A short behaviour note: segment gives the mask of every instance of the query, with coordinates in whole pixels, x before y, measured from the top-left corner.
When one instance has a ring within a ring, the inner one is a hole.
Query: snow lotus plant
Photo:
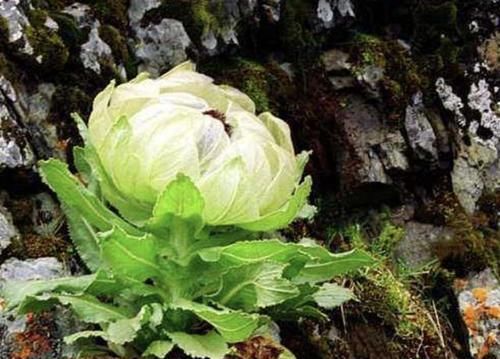
[[[311,184],[310,178],[301,179],[307,153],[295,155],[288,125],[268,112],[256,116],[253,102],[244,94],[233,88],[213,84],[212,79],[196,72],[191,63],[184,63],[158,79],[150,79],[145,73],[119,87],[112,83],[96,97],[87,126],[75,115],[85,146],[73,149],[77,175],[70,173],[66,164],[54,159],[40,162],[41,177],[56,192],[66,214],[73,244],[91,274],[39,281],[5,283],[0,291],[8,309],[23,313],[41,311],[57,303],[70,307],[83,322],[89,323],[89,330],[77,332],[65,338],[66,342],[82,348],[100,348],[124,357],[164,357],[176,346],[192,357],[222,358],[232,350],[232,344],[257,336],[267,336],[271,319],[290,320],[306,316],[326,319],[320,308],[332,308],[351,298],[350,291],[330,282],[332,278],[371,263],[372,259],[362,251],[333,254],[313,242],[289,243],[274,239],[258,239],[258,232],[275,230],[286,227],[306,204]],[[283,348],[282,358],[294,356]]]

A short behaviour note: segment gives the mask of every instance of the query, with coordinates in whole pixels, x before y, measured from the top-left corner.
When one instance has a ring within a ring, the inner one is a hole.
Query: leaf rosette
[[[74,161],[79,175],[72,174],[65,163],[54,159],[39,162],[41,177],[57,195],[65,212],[72,241],[90,274],[39,281],[8,281],[1,286],[0,294],[7,303],[7,309],[22,313],[42,311],[56,304],[67,306],[90,328],[66,337],[66,343],[94,352],[104,350],[126,358],[147,357],[164,358],[176,346],[192,357],[221,359],[231,351],[231,345],[258,335],[266,335],[271,319],[290,320],[310,316],[323,320],[327,319],[321,308],[329,309],[353,298],[350,291],[331,282],[332,278],[371,264],[373,259],[361,250],[335,254],[314,243],[288,243],[276,239],[258,240],[255,232],[282,229],[295,219],[306,203],[311,184],[309,177],[300,183],[307,153],[295,156],[288,126],[281,120],[268,113],[256,116],[253,101],[234,88],[214,85],[210,78],[195,72],[192,63],[183,63],[155,81],[142,74],[128,83],[116,86],[112,83],[96,97],[88,128],[78,116],[74,116],[86,146],[74,148]],[[95,338],[102,338],[107,344],[105,349],[95,346]],[[283,358],[293,355],[283,348]]]

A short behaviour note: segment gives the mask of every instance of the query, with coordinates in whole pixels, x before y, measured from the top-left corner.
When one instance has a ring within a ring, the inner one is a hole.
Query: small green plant
[[[157,80],[149,80],[143,75],[113,91],[113,84],[96,98],[88,129],[79,117],[75,116],[86,147],[75,147],[74,155],[78,176],[72,174],[66,164],[54,159],[40,162],[41,177],[57,194],[67,218],[72,241],[91,274],[42,281],[6,282],[1,292],[9,308],[21,313],[41,311],[57,303],[71,307],[81,320],[95,326],[65,338],[66,343],[84,345],[99,337],[107,343],[107,350],[123,357],[134,358],[144,356],[163,358],[176,346],[192,357],[223,358],[230,350],[230,344],[247,340],[258,333],[265,333],[271,318],[326,317],[318,308],[332,308],[351,298],[351,291],[330,282],[332,278],[371,263],[372,258],[360,249],[334,255],[321,246],[309,243],[287,243],[277,239],[257,240],[256,233],[286,227],[306,204],[310,188],[309,178],[299,184],[304,160],[294,155],[288,128],[285,123],[269,114],[254,116],[254,105],[248,97],[234,89],[214,86],[210,79],[195,72],[188,63]],[[196,148],[201,159],[197,161],[192,155]]]

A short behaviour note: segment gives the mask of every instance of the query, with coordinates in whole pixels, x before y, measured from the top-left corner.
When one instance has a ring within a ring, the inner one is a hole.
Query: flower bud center
[[[231,133],[231,129],[230,125],[226,122],[226,118],[225,114],[215,109],[209,109],[211,110],[204,111],[203,114],[208,115],[219,121],[224,125],[224,129],[226,133],[230,135]]]

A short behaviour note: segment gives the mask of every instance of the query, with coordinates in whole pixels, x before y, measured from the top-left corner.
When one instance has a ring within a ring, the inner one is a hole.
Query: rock
[[[91,8],[87,5],[76,2],[64,8],[62,12],[72,16],[76,21],[79,28],[90,27],[94,25],[96,20],[93,18]]]
[[[460,97],[455,94],[452,87],[446,84],[445,80],[442,78],[438,78],[435,84],[437,93],[439,97],[444,108],[454,114],[456,123],[460,126],[465,127],[466,123],[465,117],[462,112],[464,105]]]
[[[400,132],[395,132],[393,133],[388,133],[384,141],[380,145],[380,156],[385,169],[388,171],[393,170],[406,171],[409,167],[408,159],[405,154],[406,149],[407,149],[405,140],[404,139]]]
[[[81,45],[79,57],[84,68],[91,70],[98,75],[100,75],[102,71],[102,67],[105,65],[115,69],[116,73],[120,73],[124,79],[126,79],[126,75],[122,69],[122,64],[116,64],[113,57],[112,51],[109,45],[100,38],[99,34],[100,22],[94,18],[90,6],[78,3],[74,3],[63,10],[63,12],[72,16],[75,20],[80,28],[90,28],[88,35],[87,41]]]
[[[457,197],[460,203],[467,213],[472,214],[475,210],[476,203],[482,193],[484,186],[479,170],[468,163],[467,159],[460,155],[454,162],[453,170],[451,174],[453,190]]]
[[[14,225],[12,221],[12,217],[8,210],[2,206],[0,206],[0,253],[9,246],[14,238],[18,237],[19,233],[17,229]]]
[[[498,338],[500,327],[500,286],[498,281],[491,269],[487,268],[482,272],[472,275],[466,280],[457,280],[455,283],[455,291],[458,298],[459,307],[463,320],[467,327],[469,335],[469,344],[471,354],[476,358],[500,358],[500,342]]]
[[[16,113],[13,102],[17,100],[16,94],[10,83],[4,77],[0,75],[0,101],[0,168],[28,168],[34,164],[35,157],[26,137],[24,130],[20,128],[17,121],[18,113]],[[7,91],[2,90],[7,89]]]
[[[386,135],[386,131],[383,127],[380,119],[380,115],[376,108],[359,96],[349,95],[342,102],[346,104],[338,110],[337,119],[337,123],[347,145],[341,154],[338,154],[339,160],[338,164],[341,187],[345,189],[358,187],[362,184],[371,183],[380,183],[387,184],[392,182],[385,172],[382,161],[378,154],[378,150],[385,139]]]
[[[469,127],[469,132],[476,136],[480,137],[492,146],[495,146],[500,140],[500,116],[494,109],[493,95],[490,90],[489,85],[484,79],[480,79],[477,84],[472,83],[470,87],[470,91],[468,95],[468,106],[472,109],[480,113],[480,122],[472,121]],[[488,129],[492,135],[485,138],[479,135],[477,131],[480,127],[484,129]]]
[[[376,98],[380,97],[378,86],[379,82],[384,78],[384,72],[385,72],[384,68],[374,65],[367,65],[362,68],[360,72],[357,76],[357,80],[363,85],[366,85],[365,88],[370,95]]]
[[[343,51],[336,49],[332,49],[325,52],[321,56],[321,60],[323,64],[326,71],[328,72],[332,71],[336,71],[349,70],[352,65],[348,61],[350,55]]]
[[[350,76],[329,76],[329,80],[334,90],[340,90],[348,88],[352,88],[356,86],[356,82],[354,78]]]
[[[405,232],[405,236],[397,245],[395,249],[395,256],[411,268],[417,268],[430,262],[435,259],[433,249],[435,245],[444,241],[450,240],[453,233],[451,229],[444,227],[436,226],[413,221],[409,221],[404,226]]]
[[[500,32],[497,31],[484,41],[479,48],[479,52],[483,61],[487,64],[488,68],[492,71],[496,71],[500,70],[500,60],[499,56],[500,52]]]
[[[167,69],[187,59],[186,49],[190,46],[191,41],[185,30],[183,25],[180,21],[173,19],[164,19],[158,24],[150,24],[144,28],[142,27],[137,28],[136,33],[137,42],[135,46],[135,55],[143,62],[139,67],[141,71],[145,71],[149,72],[155,76],[157,76]]]
[[[405,127],[409,142],[409,143],[415,154],[419,159],[432,162],[437,160],[438,156],[436,142],[436,136],[432,127],[425,113],[425,108],[422,102],[422,94],[418,93],[413,98],[413,104],[406,107],[405,123]]]
[[[147,11],[158,7],[162,4],[160,0],[131,0],[128,10],[128,16],[131,27],[136,31],[138,26],[140,26],[140,22]]]
[[[266,17],[267,21],[270,23],[276,23],[280,20],[281,10],[281,0],[263,0],[261,5],[262,11]],[[248,0],[251,2],[254,0]]]
[[[351,17],[355,17],[354,6],[351,0],[319,0],[317,6],[316,12],[317,18],[321,21],[324,28],[331,28],[335,26],[338,18]]]
[[[96,74],[101,74],[101,63],[106,62],[113,62],[112,52],[110,47],[99,37],[98,28],[97,26],[90,31],[88,41],[81,46],[80,58],[84,67],[93,70]]]
[[[7,259],[0,267],[0,281],[15,280],[27,280],[50,279],[61,277],[66,273],[62,264],[56,258],[50,257],[44,257],[42,258],[21,260],[14,258]]]
[[[30,357],[34,357],[38,359],[61,358],[60,352],[70,352],[61,338],[83,327],[81,326],[65,308],[59,308],[54,311],[33,315],[20,316],[16,317],[3,313],[0,317],[0,358],[10,358],[19,357],[19,353],[31,353]],[[30,280],[54,279],[68,274],[61,263],[56,258],[50,257],[22,260],[14,258],[7,259],[0,267],[0,286],[3,281],[16,280],[22,281]],[[66,356],[67,358],[76,357],[76,353]]]
[[[23,54],[32,55],[33,53],[33,48],[29,42],[27,37],[24,31],[30,24],[21,6],[21,0],[4,0],[0,2],[0,17],[6,20],[8,27],[8,41],[11,43],[19,44],[20,50]]]

